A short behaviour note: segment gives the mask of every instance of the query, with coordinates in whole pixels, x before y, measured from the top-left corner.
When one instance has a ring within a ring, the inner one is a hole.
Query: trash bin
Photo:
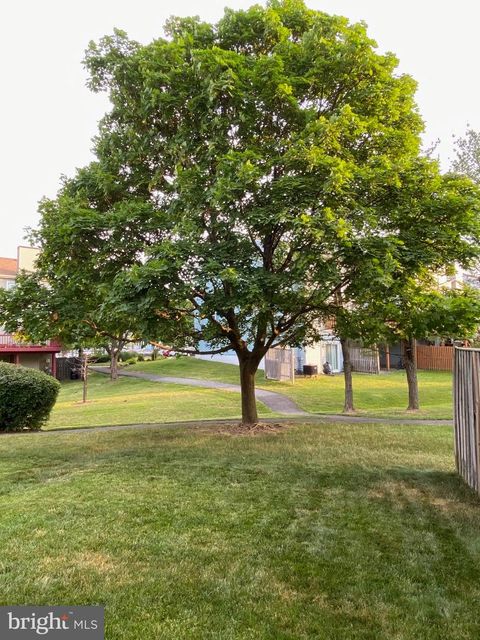
[[[303,375],[307,376],[311,376],[318,375],[318,366],[316,365],[303,365]]]

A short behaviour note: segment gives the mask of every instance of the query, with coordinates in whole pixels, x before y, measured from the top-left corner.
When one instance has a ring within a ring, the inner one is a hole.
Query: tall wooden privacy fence
[[[79,359],[73,357],[69,358],[65,357],[57,357],[56,361],[57,367],[56,378],[61,381],[68,380],[72,377],[71,376],[72,370],[75,370],[79,368]]]
[[[480,349],[455,348],[454,363],[454,413],[455,435],[455,455],[457,471],[473,489],[480,493],[480,462],[479,458],[480,436]]]
[[[451,371],[453,367],[453,346],[437,346],[417,345],[416,349],[417,361],[417,365],[418,369],[427,370],[436,370]]]

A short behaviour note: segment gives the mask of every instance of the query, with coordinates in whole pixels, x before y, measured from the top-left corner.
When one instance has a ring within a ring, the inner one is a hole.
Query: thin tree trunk
[[[251,358],[239,355],[241,393],[242,415],[242,425],[253,425],[258,422],[258,418],[255,394],[255,376],[258,366]]]
[[[404,358],[404,362],[408,386],[408,399],[409,397],[408,411],[415,411],[419,410],[419,399],[417,373],[416,350],[416,341],[413,337],[407,340],[402,340],[402,349]]]
[[[83,374],[83,403],[87,402],[88,380],[88,355],[84,353],[83,358],[82,372]]]
[[[110,356],[110,375],[111,381],[116,381],[118,378],[118,366],[119,350],[117,349],[112,349]]]
[[[341,343],[343,358],[344,384],[345,391],[344,394],[344,402],[343,413],[351,413],[355,411],[353,396],[353,390],[352,367],[350,353],[350,341],[347,339],[341,338]]]

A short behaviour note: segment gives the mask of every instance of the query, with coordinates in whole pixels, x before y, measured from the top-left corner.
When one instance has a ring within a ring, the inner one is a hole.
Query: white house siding
[[[19,365],[24,367],[41,370],[43,371],[47,365],[50,361],[50,355],[46,356],[45,354],[41,353],[19,353]]]
[[[318,373],[322,373],[323,364],[328,360],[334,372],[341,372],[343,369],[343,360],[340,341],[336,339],[326,339],[312,345],[297,348],[295,354],[297,371],[302,372],[304,365],[316,365],[318,369]]]

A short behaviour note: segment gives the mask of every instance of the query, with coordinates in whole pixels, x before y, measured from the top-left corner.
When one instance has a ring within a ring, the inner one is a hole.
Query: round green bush
[[[47,420],[56,400],[61,385],[55,378],[37,370],[4,363],[0,363],[0,431],[39,430]]]

